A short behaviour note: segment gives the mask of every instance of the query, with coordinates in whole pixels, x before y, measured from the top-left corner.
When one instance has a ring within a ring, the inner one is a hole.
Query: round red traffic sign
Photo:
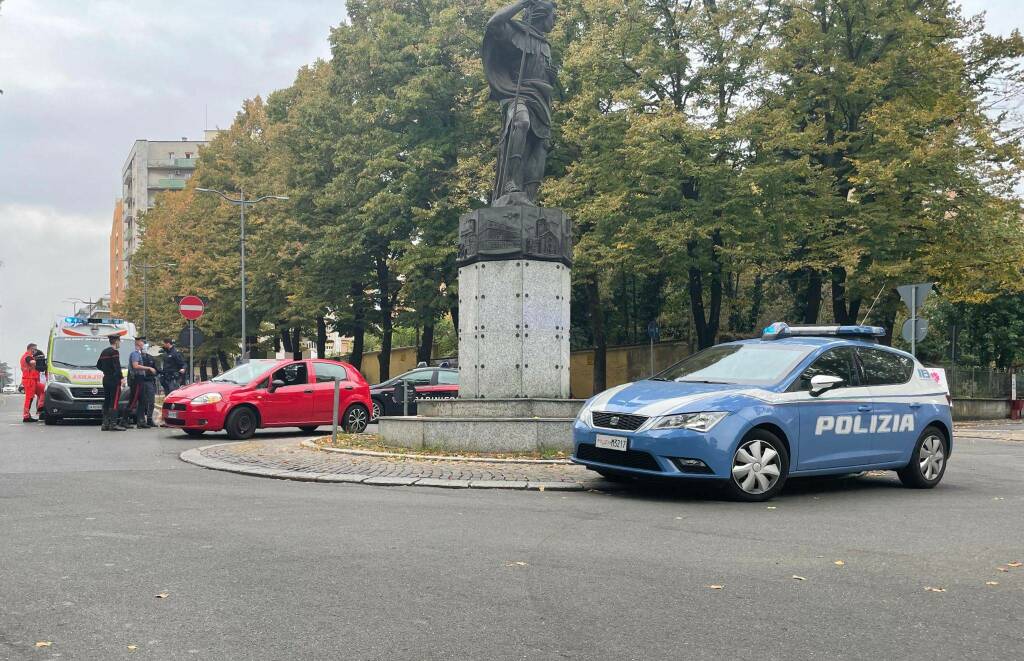
[[[183,296],[179,302],[179,311],[183,317],[189,320],[195,320],[199,318],[203,315],[205,308],[205,304],[198,296]]]

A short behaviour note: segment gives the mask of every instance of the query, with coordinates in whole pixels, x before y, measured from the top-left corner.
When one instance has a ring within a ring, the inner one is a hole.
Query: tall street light
[[[242,362],[247,362],[249,357],[246,329],[246,284],[245,261],[246,252],[245,247],[245,212],[246,206],[254,205],[265,200],[289,200],[288,196],[280,195],[264,195],[256,198],[246,199],[243,189],[239,188],[239,197],[235,199],[218,190],[197,187],[195,190],[199,192],[216,194],[225,201],[240,208],[240,252],[241,274],[241,325],[242,347]]]

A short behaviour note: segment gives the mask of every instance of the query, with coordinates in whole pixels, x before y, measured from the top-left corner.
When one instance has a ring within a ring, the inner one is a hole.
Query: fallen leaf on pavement
[[[842,560],[837,560],[832,563],[835,565],[841,567],[845,565],[845,562]]]
[[[1012,568],[1018,568],[1024,566],[1024,562],[1016,561],[1011,562],[1007,563],[1007,567]]]
[[[162,592],[155,595],[155,598],[162,599],[166,599],[169,595],[170,594],[166,592]]]
[[[932,592],[942,593],[946,592],[946,588],[936,587],[925,587],[925,591]]]
[[[46,648],[52,646],[52,642],[50,641],[39,641],[35,643],[35,647],[38,648]]]
[[[1007,572],[1010,570],[1006,567],[1000,566],[996,568],[996,570],[1002,572]]]
[[[704,586],[712,590],[723,590],[725,586],[716,584],[712,584],[710,585]]]
[[[985,584],[988,586],[996,586],[999,584],[998,581],[987,581]]]
[[[513,561],[506,564],[507,567],[515,567],[528,566],[528,563],[527,563],[523,561]]]
[[[766,510],[775,510],[778,508],[775,506],[767,506]]]
[[[137,646],[135,645],[128,645],[127,648],[129,651],[133,651],[137,649]]]
[[[1004,500],[1004,498],[1002,497],[994,497],[993,500],[996,501]]]
[[[545,487],[542,485],[540,486],[539,486],[538,490],[541,492],[545,491]]]
[[[800,581],[805,581],[808,580],[804,577],[798,575],[794,575],[793,574],[792,579]]]

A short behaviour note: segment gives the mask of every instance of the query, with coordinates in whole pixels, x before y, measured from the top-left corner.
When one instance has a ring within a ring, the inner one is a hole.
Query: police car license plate
[[[596,434],[596,447],[606,449],[621,451],[627,451],[629,439],[625,437],[613,436],[602,434]]]
[[[87,410],[92,411],[101,411],[102,409],[102,404],[88,404],[87,406]]]

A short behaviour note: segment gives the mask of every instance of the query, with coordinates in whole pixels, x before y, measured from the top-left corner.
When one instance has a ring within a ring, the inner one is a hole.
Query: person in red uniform
[[[39,376],[36,383],[36,414],[39,420],[43,420],[46,416],[45,403],[45,391],[48,378],[48,368],[45,354],[38,348],[34,350],[34,356],[35,368]]]
[[[22,374],[22,386],[24,390],[25,397],[23,409],[23,422],[37,422],[37,418],[31,417],[31,408],[33,400],[37,395],[39,384],[39,375],[35,365],[35,351],[38,346],[34,343],[29,343],[26,351],[20,358],[20,366]]]

